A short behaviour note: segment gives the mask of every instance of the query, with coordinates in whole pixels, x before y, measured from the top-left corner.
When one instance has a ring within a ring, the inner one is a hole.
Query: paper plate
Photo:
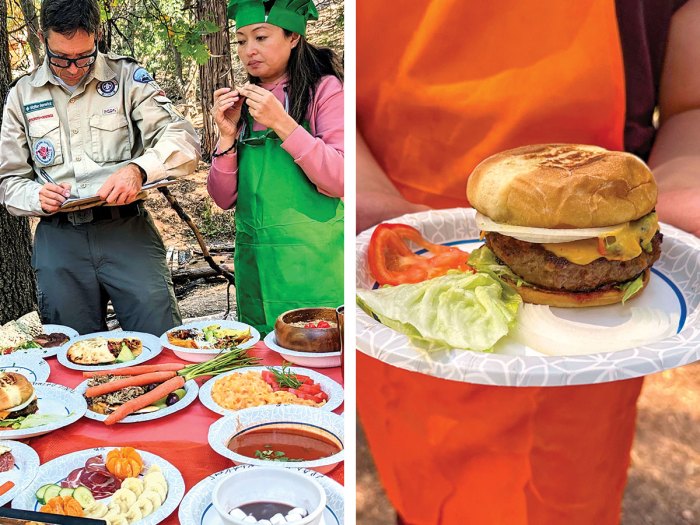
[[[328,402],[318,409],[331,411],[336,409],[342,404],[344,394],[342,386],[333,380],[324,375],[309,369],[294,367],[290,367],[289,370],[295,373],[308,376],[317,383],[320,384],[321,388],[329,397]],[[216,403],[212,397],[211,392],[214,384],[218,379],[232,374],[241,373],[245,373],[251,371],[261,372],[268,369],[263,366],[261,367],[247,367],[231,371],[214,377],[204,383],[200,389],[199,397],[202,404],[212,411],[221,415],[235,414],[238,411],[225,408]]]
[[[341,360],[341,351],[316,353],[312,352],[301,352],[287,349],[278,345],[276,339],[274,331],[269,333],[264,339],[264,344],[271,350],[277,353],[286,360],[294,364],[302,366],[308,366],[314,368],[322,368],[339,367]]]
[[[14,487],[4,494],[0,495],[0,506],[4,505],[13,499],[19,492],[23,490],[30,484],[37,474],[40,462],[38,454],[29,446],[19,441],[0,441],[0,446],[9,447],[14,458],[14,467],[10,470],[6,472],[0,472],[0,486],[9,481],[14,482]]]
[[[51,423],[31,428],[1,431],[1,437],[8,439],[24,439],[45,434],[57,429],[67,426],[81,418],[86,412],[87,406],[84,398],[73,390],[61,385],[50,383],[35,383],[34,388],[37,396],[38,408],[37,415],[52,414],[67,416],[65,418]]]
[[[122,368],[134,366],[145,362],[156,357],[161,353],[162,349],[159,338],[151,334],[131,331],[106,331],[79,336],[62,347],[57,355],[58,361],[67,368],[82,371],[115,370]],[[67,358],[67,353],[71,345],[78,341],[98,338],[96,337],[111,338],[137,338],[141,340],[143,345],[143,349],[141,354],[133,360],[122,363],[114,363],[103,365],[80,365],[72,362]]]
[[[236,348],[242,349],[246,349],[250,348],[260,341],[261,336],[258,330],[247,324],[237,321],[219,320],[215,319],[213,320],[197,321],[176,327],[168,331],[160,336],[160,344],[164,347],[174,352],[181,359],[192,362],[201,362],[206,361],[215,357],[223,351],[221,349],[211,348],[203,348],[195,349],[182,347],[171,344],[168,340],[167,334],[175,330],[196,328],[201,329],[213,325],[219,325],[223,328],[229,328],[239,330],[250,329],[252,338]]]
[[[50,374],[50,367],[44,359],[37,355],[26,353],[14,352],[10,354],[0,356],[0,371],[11,372],[16,372],[25,376],[30,382],[35,383],[46,382]]]
[[[62,333],[69,337],[69,341],[59,346],[47,348],[39,348],[16,350],[11,353],[18,354],[35,355],[43,358],[57,355],[62,350],[71,344],[72,344],[73,340],[79,336],[78,332],[72,328],[63,325],[47,324],[43,324],[43,333]]]
[[[208,440],[209,444],[215,452],[229,459],[235,464],[247,464],[268,467],[292,467],[313,469],[324,474],[333,470],[344,458],[344,449],[330,456],[314,460],[287,462],[265,460],[242,455],[228,448],[228,444],[231,439],[245,431],[278,425],[300,426],[309,430],[315,431],[320,430],[344,445],[344,417],[328,411],[319,410],[312,407],[300,405],[266,405],[239,410],[232,414],[216,421],[209,427]]]
[[[118,422],[120,423],[135,423],[155,420],[169,415],[184,409],[191,404],[197,398],[199,390],[196,381],[190,380],[185,383],[186,394],[180,401],[172,405],[154,412],[139,414],[132,414]],[[108,416],[93,411],[88,408],[85,414],[87,418],[99,421],[105,421]],[[87,389],[88,379],[75,388],[76,392],[82,395]]]
[[[82,450],[59,457],[44,464],[40,468],[34,481],[13,500],[12,508],[26,510],[38,511],[41,506],[35,497],[35,493],[42,485],[61,482],[75,469],[83,467],[88,459],[97,455],[105,456],[113,447],[97,448]],[[160,467],[168,485],[168,490],[166,498],[162,505],[151,514],[140,520],[131,522],[135,525],[154,525],[164,520],[176,509],[184,494],[185,487],[183,478],[179,470],[170,463],[156,455],[138,449],[146,467],[154,463]],[[98,501],[108,504],[111,498],[106,498]]]
[[[396,367],[446,379],[481,384],[508,386],[553,386],[600,383],[638,377],[691,363],[700,360],[700,239],[663,223],[660,228],[664,236],[660,259],[654,265],[649,285],[640,296],[624,305],[577,309],[552,308],[555,315],[567,319],[609,326],[621,324],[630,317],[630,305],[660,308],[678,316],[678,333],[661,341],[625,350],[577,356],[546,356],[511,341],[497,345],[495,353],[482,353],[435,346],[428,353],[405,336],[383,325],[358,308],[356,321],[357,349],[367,355]],[[454,245],[469,251],[479,246],[479,230],[476,226],[472,209],[435,210],[403,216],[392,221],[415,226],[431,242]],[[357,273],[356,284],[358,288],[372,288],[375,284],[366,262],[372,229],[361,233],[356,240]]]
[[[256,468],[250,465],[240,465],[215,473],[196,484],[185,496],[181,503],[178,515],[180,525],[225,525],[214,508],[211,497],[214,488],[219,478],[237,470],[243,469]],[[312,470],[299,469],[299,472],[316,479],[326,491],[327,497],[327,505],[321,521],[321,525],[344,525],[344,495],[342,486],[332,479]]]

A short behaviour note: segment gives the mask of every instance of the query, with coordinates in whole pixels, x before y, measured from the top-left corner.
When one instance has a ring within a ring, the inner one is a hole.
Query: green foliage
[[[208,242],[217,241],[232,241],[235,236],[235,224],[233,211],[224,211],[220,210],[213,205],[210,199],[206,199],[201,202],[196,215],[200,216],[199,227],[200,231]]]

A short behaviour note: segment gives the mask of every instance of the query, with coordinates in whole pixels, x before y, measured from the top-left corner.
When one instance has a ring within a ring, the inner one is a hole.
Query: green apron
[[[236,292],[239,320],[254,326],[263,334],[272,331],[277,317],[287,310],[304,307],[336,307],[343,303],[343,239],[344,207],[340,198],[331,198],[320,193],[289,154],[281,146],[281,141],[271,129],[253,131],[253,119],[247,114],[246,127],[238,144],[239,175],[237,204],[235,213],[236,237],[234,261],[236,281]],[[308,121],[302,125],[308,130]]]

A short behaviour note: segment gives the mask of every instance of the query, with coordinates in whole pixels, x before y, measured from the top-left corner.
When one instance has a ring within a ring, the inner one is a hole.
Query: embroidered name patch
[[[107,81],[99,82],[96,87],[98,94],[104,97],[111,97],[117,93],[119,86],[117,82],[112,80]]]
[[[44,165],[48,165],[54,160],[55,156],[55,148],[53,144],[50,140],[46,139],[41,139],[35,143],[34,148],[34,153],[36,160],[40,163]]]
[[[136,82],[145,83],[152,82],[154,80],[145,68],[140,67],[134,72],[133,78]]]
[[[118,111],[116,107],[111,107],[113,108],[107,108],[103,109],[102,114],[105,115],[116,114]]]
[[[54,104],[52,99],[42,101],[25,105],[24,106],[24,110],[25,114],[49,108],[53,108]]]

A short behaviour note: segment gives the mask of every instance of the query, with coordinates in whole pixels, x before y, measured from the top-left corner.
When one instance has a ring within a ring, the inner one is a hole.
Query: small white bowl
[[[212,501],[217,512],[225,523],[233,525],[250,525],[245,522],[230,515],[229,511],[248,503],[266,501],[284,503],[293,507],[301,507],[306,509],[308,513],[306,517],[299,521],[295,521],[293,525],[319,525],[327,502],[327,496],[322,486],[314,479],[291,469],[254,467],[246,470],[235,471],[219,480],[213,490]]]
[[[312,407],[297,405],[264,405],[240,410],[213,423],[210,427],[208,435],[209,444],[215,452],[229,459],[236,465],[246,464],[269,468],[287,467],[312,469],[323,474],[332,471],[344,458],[344,418],[337,414]],[[233,437],[251,429],[280,424],[287,426],[303,426],[305,430],[312,431],[316,430],[330,439],[339,442],[341,450],[335,454],[321,459],[297,462],[288,462],[272,461],[249,457],[236,453],[228,448],[228,444]]]
[[[216,357],[226,350],[211,348],[195,349],[177,346],[170,343],[166,335],[174,330],[185,329],[191,329],[195,328],[200,330],[212,325],[218,325],[224,328],[230,328],[240,330],[249,328],[252,338],[236,348],[241,349],[246,349],[250,348],[260,341],[260,333],[253,327],[242,322],[216,319],[211,320],[197,321],[175,327],[167,331],[160,336],[160,344],[165,348],[170,350],[178,357],[183,360],[196,363],[204,362],[212,359]]]
[[[271,350],[277,353],[287,361],[300,366],[304,366],[314,368],[324,368],[339,367],[341,363],[341,351],[316,353],[312,352],[304,352],[289,350],[278,345],[274,331],[268,334],[264,339],[264,344]]]

